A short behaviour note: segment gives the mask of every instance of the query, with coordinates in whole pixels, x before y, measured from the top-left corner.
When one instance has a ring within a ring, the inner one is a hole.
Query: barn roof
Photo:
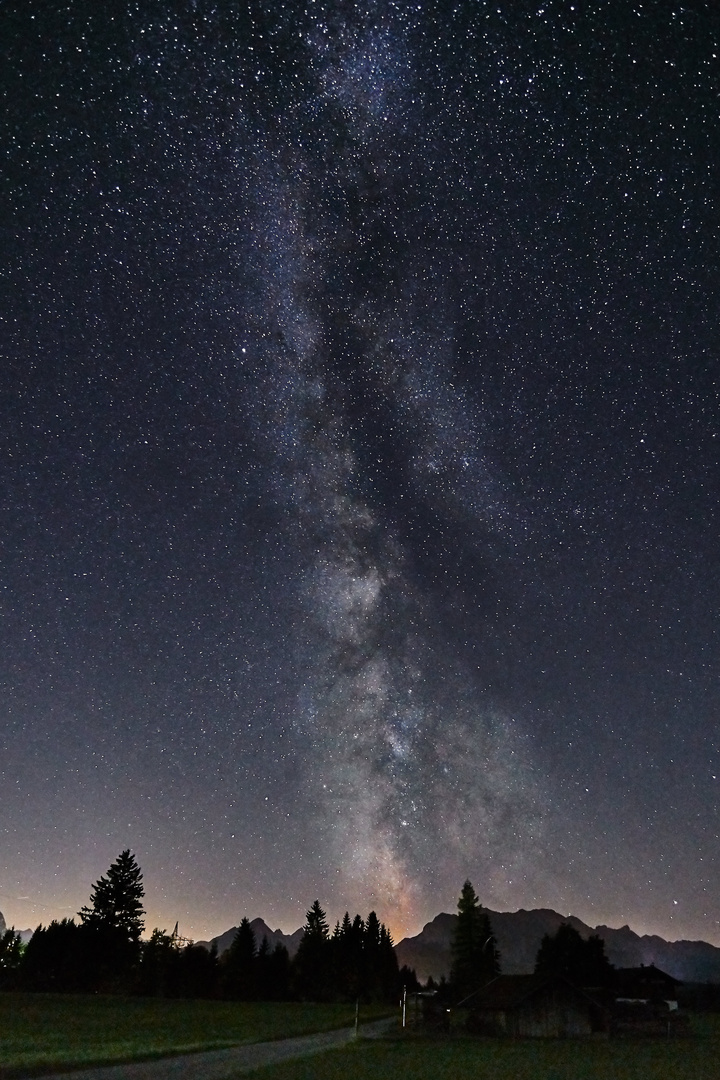
[[[511,1010],[519,1007],[534,996],[546,993],[561,986],[567,993],[592,1005],[598,1004],[590,995],[561,976],[511,975],[500,975],[460,1003],[474,1010],[490,1011],[497,1010]]]
[[[616,981],[630,980],[669,986],[673,987],[681,985],[681,981],[677,979],[658,968],[653,964],[637,967],[617,968],[615,974]]]

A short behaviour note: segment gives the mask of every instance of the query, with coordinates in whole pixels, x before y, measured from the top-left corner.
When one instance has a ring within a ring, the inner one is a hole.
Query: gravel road
[[[355,1039],[354,1027],[270,1042],[250,1044],[229,1048],[148,1061],[90,1068],[46,1076],[42,1080],[222,1080],[264,1066],[318,1053],[344,1045]],[[385,1019],[360,1026],[360,1039],[381,1037],[396,1021]]]

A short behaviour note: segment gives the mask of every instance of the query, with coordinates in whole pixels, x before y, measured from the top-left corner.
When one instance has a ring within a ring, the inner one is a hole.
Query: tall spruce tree
[[[401,986],[398,963],[391,934],[385,925],[381,923],[379,954],[378,1000],[389,1002],[395,1000]]]
[[[328,925],[325,914],[317,899],[306,913],[306,922],[293,965],[294,985],[296,994],[301,1000],[318,1001],[329,1001],[335,993],[332,984],[332,959]]]
[[[126,848],[110,867],[106,876],[101,876],[92,888],[90,906],[83,907],[79,914],[83,924],[89,927],[116,930],[129,942],[138,947],[144,927],[142,916],[144,912],[141,901],[145,895],[141,870],[130,850]]]
[[[499,953],[488,915],[483,910],[471,882],[466,879],[458,903],[458,914],[451,945],[452,964],[450,978],[450,992],[456,1000],[461,1000],[486,984],[500,972]]]
[[[243,917],[232,942],[223,959],[224,973],[223,983],[225,996],[239,1000],[251,1000],[257,995],[257,981],[256,963],[257,951],[255,934],[247,917]]]
[[[379,985],[380,975],[380,953],[381,925],[375,911],[371,911],[366,919],[363,937],[362,980],[363,996],[368,1001],[378,1000],[380,993]]]
[[[144,891],[141,870],[130,850],[126,849],[109,868],[106,876],[102,876],[93,886],[89,906],[83,907],[79,913],[82,923],[79,938],[83,982],[89,989],[126,992],[131,989],[141,953],[140,938],[144,928],[142,902]]]

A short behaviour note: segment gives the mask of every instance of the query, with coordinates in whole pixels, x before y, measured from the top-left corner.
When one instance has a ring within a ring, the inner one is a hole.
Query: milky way
[[[502,495],[483,460],[483,439],[473,410],[451,379],[454,327],[442,253],[435,244],[448,223],[431,218],[439,183],[422,160],[426,138],[420,81],[402,42],[403,26],[376,11],[360,19],[318,23],[309,41],[314,93],[275,119],[272,141],[259,150],[259,227],[251,242],[260,285],[251,352],[264,367],[273,402],[269,423],[277,448],[278,491],[297,510],[293,522],[301,541],[307,632],[300,645],[304,683],[296,726],[307,745],[306,777],[341,895],[357,906],[371,897],[403,928],[419,908],[430,905],[440,883],[470,864],[504,896],[511,868],[537,840],[540,816],[527,748],[513,721],[483,699],[482,685],[461,655],[411,566],[414,544],[399,538],[395,518],[417,512],[451,517],[468,529],[465,543],[483,553],[488,533],[504,532]],[[409,162],[419,173],[408,186]],[[415,131],[405,131],[412,108]]]
[[[4,721],[7,726],[0,909],[19,926],[75,912],[119,850],[131,846],[146,874],[149,920],[202,938],[257,914],[293,930],[316,895],[334,917],[375,907],[398,935],[453,904],[466,876],[490,907],[552,906],[586,919],[718,940],[716,790],[720,767],[717,733],[717,194],[711,160],[717,144],[718,18],[707,5],[664,11],[629,5],[319,2],[237,6],[196,1],[179,10],[138,3],[91,7],[3,6],[8,207],[3,259]]]

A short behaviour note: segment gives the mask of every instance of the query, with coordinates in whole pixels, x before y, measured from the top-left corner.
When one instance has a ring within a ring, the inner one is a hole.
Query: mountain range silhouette
[[[585,938],[595,933],[602,938],[610,962],[617,967],[635,967],[652,964],[683,982],[720,982],[720,949],[704,941],[668,941],[656,935],[638,935],[628,925],[615,929],[604,925],[590,927],[574,916],[565,917],[550,909],[539,909],[497,912],[486,909],[500,950],[502,972],[508,975],[533,972],[536,956],[543,934],[554,934],[563,921],[569,923]],[[419,979],[424,982],[431,975],[436,981],[450,973],[450,944],[457,915],[441,912],[415,936],[402,939],[395,947],[399,965],[414,968]],[[251,922],[258,946],[265,935],[271,948],[281,942],[293,957],[303,933],[301,928],[288,936],[279,930],[273,930],[259,917]],[[220,954],[230,946],[238,927],[233,927],[213,939]],[[208,946],[213,942],[199,942]]]

